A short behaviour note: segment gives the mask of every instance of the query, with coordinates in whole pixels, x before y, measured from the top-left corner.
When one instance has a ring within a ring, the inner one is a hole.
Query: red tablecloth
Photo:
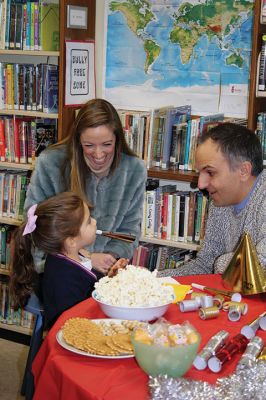
[[[63,313],[46,337],[33,363],[33,371],[35,379],[35,400],[59,399],[66,400],[118,400],[122,399],[133,400],[149,399],[148,382],[148,376],[139,368],[135,358],[111,360],[88,357],[70,352],[59,345],[56,340],[56,334],[69,317],[105,318],[98,305],[93,299],[88,299]],[[173,323],[181,323],[186,320],[190,321],[202,336],[201,349],[213,335],[222,329],[227,330],[232,336],[240,332],[241,327],[250,322],[260,314],[266,310],[266,299],[265,295],[247,297],[243,300],[248,303],[249,309],[248,313],[237,322],[230,322],[227,317],[227,313],[222,311],[218,318],[210,320],[201,320],[197,312],[181,313],[177,305],[172,303],[164,317]],[[192,366],[185,377],[215,383],[218,378],[231,374],[234,370],[241,355],[237,355],[231,363],[226,363],[219,374],[213,373],[209,370],[199,371]],[[220,275],[200,275],[196,276],[179,277],[178,281],[183,284],[197,283],[215,288],[223,288]],[[266,332],[258,329],[257,334],[266,341]]]

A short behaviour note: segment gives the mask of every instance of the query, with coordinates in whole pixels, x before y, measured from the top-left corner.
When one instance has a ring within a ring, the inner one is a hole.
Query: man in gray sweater
[[[211,201],[206,226],[205,237],[201,247],[195,259],[176,269],[160,271],[160,276],[174,276],[217,273],[222,273],[227,267],[244,232],[249,232],[262,266],[266,272],[266,170],[263,171],[263,161],[261,145],[259,139],[253,132],[242,126],[230,123],[224,123],[211,129],[200,138],[196,153],[196,167],[199,172],[198,186],[200,190],[207,190]]]

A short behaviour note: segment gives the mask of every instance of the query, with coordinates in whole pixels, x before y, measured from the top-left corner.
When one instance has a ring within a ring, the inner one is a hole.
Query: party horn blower
[[[239,293],[235,293],[231,291],[227,291],[213,288],[206,286],[194,283],[192,283],[191,286],[200,290],[208,292],[212,294],[219,294],[223,296],[228,297],[233,301],[237,301],[240,302],[242,298],[240,294]]]
[[[245,295],[252,295],[266,292],[266,277],[257,255],[256,249],[253,244],[249,233],[244,233],[238,246],[235,252],[222,276],[222,279],[225,287],[235,292],[239,292]]]
[[[113,232],[109,231],[96,230],[96,234],[122,241],[128,242],[131,243],[135,241],[136,237],[136,236],[128,234],[118,233]]]
[[[246,325],[241,328],[241,334],[243,334],[246,338],[251,339],[256,335],[256,331],[261,327],[264,331],[265,329],[266,331],[266,324],[264,329],[264,325],[260,322],[262,318],[263,323],[264,322],[265,322],[266,315],[266,311],[265,311],[256,318]],[[262,324],[262,327],[261,326]]]

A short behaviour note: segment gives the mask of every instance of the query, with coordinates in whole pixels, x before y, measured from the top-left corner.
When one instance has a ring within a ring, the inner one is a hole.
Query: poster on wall
[[[65,42],[66,48],[66,62],[65,85],[65,106],[79,106],[91,99],[95,98],[95,72],[94,41],[72,41],[68,40]]]
[[[229,116],[246,117],[248,93],[254,1],[239,0],[234,2],[227,0],[221,2],[214,0],[169,0],[165,1],[143,0],[110,0],[105,2],[106,32],[105,31],[106,50],[104,70],[104,97],[117,106],[138,109],[142,106],[152,108],[172,105],[177,106],[188,104],[192,105],[192,114],[203,115],[220,112]]]

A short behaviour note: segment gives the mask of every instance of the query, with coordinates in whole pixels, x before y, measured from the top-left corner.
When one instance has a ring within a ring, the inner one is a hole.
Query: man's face
[[[209,138],[206,142],[198,146],[196,153],[196,168],[199,172],[198,186],[201,190],[206,189],[208,192],[210,197],[216,206],[227,206],[239,204],[243,199],[243,183],[241,180],[241,176],[240,171],[241,165],[233,170],[229,166],[228,162],[219,149],[216,143]]]

